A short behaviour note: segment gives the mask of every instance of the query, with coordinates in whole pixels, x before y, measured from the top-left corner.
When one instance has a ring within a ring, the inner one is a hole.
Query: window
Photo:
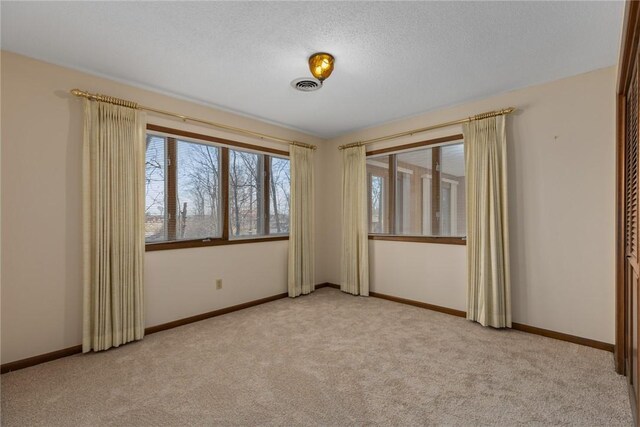
[[[220,163],[220,149],[213,146],[182,141],[176,141],[177,162],[177,189],[176,193],[177,201],[177,211],[176,240],[195,239],[205,237],[221,237],[221,220]]]
[[[146,162],[145,166],[146,172],[145,225],[145,238],[147,242],[163,241],[167,239],[166,229],[167,225],[165,210],[165,186],[166,164],[165,156],[166,152],[166,138],[148,135],[146,142]]]
[[[234,237],[262,235],[264,231],[264,225],[262,220],[264,216],[264,190],[263,186],[264,166],[264,156],[253,153],[234,150],[230,150],[229,181],[229,203],[231,234]]]
[[[233,142],[187,133],[190,139],[150,133],[147,135],[146,162],[145,239],[149,250],[157,249],[225,244],[233,240],[264,238],[272,235],[276,238],[287,238],[289,223],[290,164],[288,158],[211,144],[213,142],[229,145]],[[149,129],[159,128],[162,133],[168,133],[166,129],[149,125]],[[270,150],[278,153],[287,154],[278,150]],[[236,143],[244,148],[249,145]],[[201,137],[202,141],[194,138]]]
[[[209,145],[179,140],[175,138],[153,135],[147,135],[146,176],[145,237],[147,242],[155,242],[222,237],[221,226],[220,157],[220,148]]]
[[[368,211],[369,217],[369,233],[388,233],[389,231],[389,178],[389,162],[390,156],[378,156],[367,160],[368,189],[369,193],[369,207]]]
[[[269,225],[271,234],[287,234],[289,231],[290,190],[290,160],[276,157],[270,157],[270,188],[269,211]]]
[[[456,136],[445,143],[435,144],[403,151],[401,146],[397,153],[371,156],[367,158],[369,231],[373,234],[385,234],[397,236],[462,237],[466,236],[465,198],[464,155],[462,140]]]

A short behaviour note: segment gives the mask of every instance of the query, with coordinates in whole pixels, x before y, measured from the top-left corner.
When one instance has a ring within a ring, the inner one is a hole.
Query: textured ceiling
[[[3,49],[183,97],[326,137],[455,104],[616,64],[624,5],[620,2],[292,2],[1,2],[1,45]],[[306,59],[314,51],[328,51],[336,56],[336,69],[319,92],[299,93],[288,85],[295,78],[309,75]]]

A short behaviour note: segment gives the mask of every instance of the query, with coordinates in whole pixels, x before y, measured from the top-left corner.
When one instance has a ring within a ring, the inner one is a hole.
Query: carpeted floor
[[[614,373],[611,353],[516,331],[496,331],[453,316],[373,298],[354,297],[326,287],[299,299],[285,299],[148,336],[142,341],[102,353],[74,356],[1,376],[2,426],[68,425],[165,426],[206,425],[524,425],[630,426],[631,419],[625,379]]]

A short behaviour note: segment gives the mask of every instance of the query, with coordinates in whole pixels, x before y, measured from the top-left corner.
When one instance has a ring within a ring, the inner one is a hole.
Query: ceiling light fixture
[[[330,76],[334,68],[334,57],[330,54],[322,52],[319,52],[314,54],[309,57],[309,67],[312,74],[315,78],[322,82]]]
[[[331,75],[334,67],[334,57],[330,54],[322,52],[318,52],[310,56],[308,60],[310,71],[314,77],[304,77],[295,79],[291,82],[291,86],[298,91],[309,92],[319,90],[323,85],[323,81]]]

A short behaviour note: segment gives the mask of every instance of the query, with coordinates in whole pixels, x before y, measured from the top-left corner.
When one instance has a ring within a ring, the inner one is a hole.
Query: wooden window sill
[[[371,240],[396,241],[401,242],[426,243],[445,244],[462,245],[466,245],[466,238],[462,237],[434,236],[412,236],[392,235],[370,234],[368,238]]]
[[[227,240],[220,238],[189,240],[153,243],[148,243],[144,246],[146,252],[162,250],[169,250],[187,248],[193,248],[215,246],[220,246],[238,244],[256,243],[276,241],[289,240],[289,235],[280,235],[276,236],[246,237]]]

